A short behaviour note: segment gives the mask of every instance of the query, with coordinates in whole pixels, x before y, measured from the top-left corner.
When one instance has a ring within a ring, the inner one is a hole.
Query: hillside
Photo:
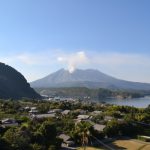
[[[101,89],[103,88],[97,89],[92,89],[81,87],[74,87],[70,88],[37,88],[35,89],[38,93],[42,95],[46,95],[52,97],[60,97],[77,98],[81,99],[89,97],[90,99],[101,100],[109,98],[118,98],[122,99],[129,98],[136,98],[144,96],[144,93],[135,91],[129,91],[115,90]]]
[[[38,94],[31,88],[29,83],[27,83],[27,82],[23,75],[17,71],[13,68],[9,66],[4,64],[5,63],[0,63],[0,98],[6,99],[11,98],[17,99],[25,97],[28,98],[40,98],[39,94]]]
[[[61,69],[41,79],[31,82],[31,87],[36,88],[51,88],[70,87],[80,87],[95,88],[117,89],[140,90],[150,90],[150,84],[146,83],[133,82],[122,80],[112,77],[97,70],[91,69],[83,70],[77,69],[72,73],[71,74],[68,70],[62,69]]]

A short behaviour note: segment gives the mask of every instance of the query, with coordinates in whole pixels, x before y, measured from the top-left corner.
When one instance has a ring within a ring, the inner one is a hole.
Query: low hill
[[[35,89],[39,94],[51,97],[60,97],[71,98],[84,99],[88,98],[94,100],[101,100],[109,98],[117,98],[121,99],[130,98],[138,98],[144,96],[145,93],[137,91],[131,91],[115,90],[101,89],[103,88],[97,89],[91,89],[83,87],[72,87],[67,88],[37,88]]]
[[[9,66],[4,64],[5,63],[0,63],[0,98],[3,99],[13,98],[14,99],[19,99],[24,97],[25,98],[31,98],[33,99],[40,98],[40,95],[38,94],[31,88],[29,83],[27,83],[27,82],[23,75],[17,71],[13,68]]]

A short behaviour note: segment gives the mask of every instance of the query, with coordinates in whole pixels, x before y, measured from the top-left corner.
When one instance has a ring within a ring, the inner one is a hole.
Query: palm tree
[[[91,132],[92,125],[90,123],[86,122],[82,122],[84,121],[81,122],[77,124],[76,123],[75,129],[75,133],[79,139],[77,140],[80,140],[82,145],[84,148],[84,150],[85,150],[87,145],[88,145],[89,141],[89,138],[91,134],[90,130]]]

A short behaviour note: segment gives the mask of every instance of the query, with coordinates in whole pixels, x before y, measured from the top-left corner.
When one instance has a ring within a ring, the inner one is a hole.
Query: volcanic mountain
[[[31,82],[31,87],[36,88],[49,88],[68,87],[78,87],[97,88],[118,89],[126,89],[131,90],[129,89],[136,90],[150,90],[150,84],[146,83],[132,82],[118,79],[103,73],[97,70],[91,69],[84,70],[78,69],[77,69],[72,73],[71,74],[68,70],[62,69],[59,70],[41,79]]]
[[[15,99],[19,99],[24,97],[25,98],[34,98],[32,99],[40,98],[40,95],[38,94],[31,88],[29,83],[27,83],[27,82],[23,75],[17,71],[13,68],[9,66],[4,64],[5,63],[0,63],[0,98],[5,99],[11,98]]]

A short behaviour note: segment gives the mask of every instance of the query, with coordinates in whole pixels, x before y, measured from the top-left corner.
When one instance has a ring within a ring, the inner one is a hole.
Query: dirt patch
[[[102,149],[101,149],[93,147],[86,147],[86,150],[104,150]],[[80,148],[77,150],[84,150],[84,148]]]
[[[125,149],[130,150],[150,150],[150,144],[148,143],[143,142],[139,141],[135,141],[131,139],[132,140],[128,139],[130,140],[117,140],[109,144],[107,144],[116,150],[127,150]]]
[[[141,149],[139,150],[150,150],[150,145],[146,145]]]

